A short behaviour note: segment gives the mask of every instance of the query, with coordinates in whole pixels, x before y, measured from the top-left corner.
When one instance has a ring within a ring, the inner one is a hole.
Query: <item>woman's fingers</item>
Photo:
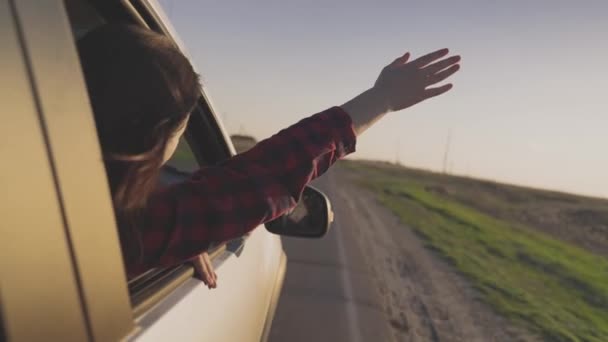
[[[217,288],[217,275],[214,270],[211,262],[207,253],[203,253],[192,260],[193,265],[195,269],[197,278],[199,278],[206,285],[210,288]]]
[[[210,259],[208,253],[203,253],[201,256],[205,270],[209,280],[209,287],[212,288],[216,288],[217,284],[217,277]]]
[[[191,260],[194,268],[195,269],[196,277],[202,281],[207,285],[208,285],[208,279],[205,275],[205,271],[203,263],[200,255],[195,258]]]
[[[445,48],[430,53],[421,57],[418,58],[409,63],[411,65],[416,68],[421,68],[445,56],[449,53],[449,49]]]
[[[428,77],[427,81],[427,85],[430,85],[438,83],[446,79],[455,73],[460,69],[460,65],[456,64],[448,68]]]
[[[404,55],[396,59],[396,64],[405,64],[409,60],[410,54],[409,52],[406,52]]]
[[[424,92],[424,98],[426,99],[440,95],[452,89],[453,85],[451,84],[447,84],[439,87],[429,88],[427,88]]]
[[[460,56],[456,55],[437,62],[429,65],[421,70],[428,75],[432,75],[452,65],[457,63],[461,60]]]
[[[397,58],[386,67],[396,67],[400,66],[404,64],[409,60],[410,54],[409,52],[408,52],[403,55]]]
[[[209,253],[203,253],[203,258],[205,262],[206,268],[208,270],[210,277],[210,281],[212,288],[216,288],[217,286],[217,275],[213,267],[213,265],[208,254]]]

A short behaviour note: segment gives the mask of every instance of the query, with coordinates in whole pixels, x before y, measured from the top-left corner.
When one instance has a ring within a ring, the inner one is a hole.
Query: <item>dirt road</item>
[[[504,341],[527,341],[533,339],[510,325],[477,299],[475,291],[469,287],[464,279],[424,246],[420,239],[388,210],[378,204],[372,194],[353,185],[347,180],[351,175],[345,170],[338,167],[319,180],[316,185],[327,193],[332,201],[336,215],[336,221],[330,234],[321,241],[284,239],[284,247],[289,259],[286,282],[270,336],[270,341]]]

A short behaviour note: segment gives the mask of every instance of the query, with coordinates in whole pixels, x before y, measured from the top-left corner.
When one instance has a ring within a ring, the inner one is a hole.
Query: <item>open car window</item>
[[[161,184],[164,185],[169,184],[187,179],[194,171],[198,170],[201,166],[196,158],[196,157],[186,138],[182,137],[179,142],[174,154],[161,169],[160,180]]]
[[[193,172],[205,165],[212,165],[230,157],[232,153],[204,95],[201,93],[201,98],[191,114],[185,134],[181,139],[173,156],[162,168],[159,181],[161,186],[186,179]],[[162,24],[145,2],[133,1],[74,0],[65,0],[65,4],[72,28],[72,33],[76,42],[89,31],[105,23],[125,23],[145,26],[159,33],[169,35]],[[165,269],[152,269],[130,280],[128,284],[131,301],[136,316],[144,312],[167,295],[180,284],[194,274],[191,265],[185,264]],[[225,244],[211,247],[208,252],[212,259],[220,257],[226,249]]]
[[[183,172],[193,172],[200,168],[200,166],[187,140],[183,136],[179,142],[175,152],[166,165],[174,168]]]

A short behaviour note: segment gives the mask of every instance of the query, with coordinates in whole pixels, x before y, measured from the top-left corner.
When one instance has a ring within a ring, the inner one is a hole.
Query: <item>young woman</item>
[[[350,101],[311,116],[263,141],[250,150],[218,165],[198,170],[187,181],[162,188],[156,186],[161,166],[171,157],[186,126],[189,115],[200,95],[199,80],[190,63],[168,38],[136,26],[106,25],[87,34],[79,43],[79,51],[103,152],[121,239],[127,272],[132,277],[150,268],[175,265],[195,258],[206,250],[210,243],[218,243],[241,236],[263,223],[278,217],[295,206],[305,186],[323,173],[339,159],[355,150],[356,137],[387,113],[401,110],[450,90],[453,85],[433,86],[458,71],[460,56],[447,57],[448,49],[439,50],[411,61],[409,52],[398,58],[383,69],[374,85]]]

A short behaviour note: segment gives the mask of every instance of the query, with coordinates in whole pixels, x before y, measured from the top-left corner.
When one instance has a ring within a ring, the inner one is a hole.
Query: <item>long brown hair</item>
[[[150,195],[157,185],[159,174],[168,140],[184,124],[200,95],[199,79],[188,60],[167,37],[137,26],[116,24],[108,24],[91,31],[79,41],[78,46],[83,72],[86,80],[101,145],[119,227],[122,239],[126,232],[135,230],[139,215],[144,208]]]

